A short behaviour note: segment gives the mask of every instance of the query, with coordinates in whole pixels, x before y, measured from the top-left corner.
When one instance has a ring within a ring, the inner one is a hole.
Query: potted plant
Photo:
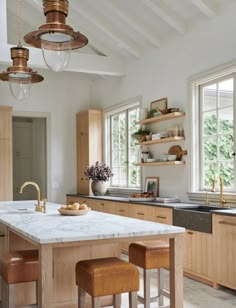
[[[146,140],[146,136],[150,134],[152,132],[149,129],[145,128],[140,128],[139,130],[132,134],[132,137],[140,142],[144,141]]]
[[[97,161],[96,163],[92,165],[87,167],[85,172],[84,173],[86,177],[92,181],[91,187],[94,195],[103,195],[106,193],[107,187],[107,183],[106,183],[113,175],[113,174],[109,166],[108,167],[105,163],[101,163]]]

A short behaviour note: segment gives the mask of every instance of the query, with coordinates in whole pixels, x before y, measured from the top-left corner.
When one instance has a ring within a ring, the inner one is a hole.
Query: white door
[[[13,200],[36,200],[36,195],[35,188],[31,185],[26,187],[23,192],[23,194],[19,193],[20,186],[26,181],[32,180],[32,152],[33,154],[32,145],[32,122],[17,122],[13,120]]]

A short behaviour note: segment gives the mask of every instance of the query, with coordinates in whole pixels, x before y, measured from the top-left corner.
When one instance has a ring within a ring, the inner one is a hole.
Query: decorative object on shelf
[[[155,113],[165,114],[168,113],[167,104],[167,98],[164,98],[157,100],[150,103],[150,109],[149,116],[150,114],[149,118],[150,117],[156,116]]]
[[[88,179],[91,179],[92,181],[91,187],[94,195],[97,196],[103,195],[106,193],[107,187],[107,181],[114,175],[111,170],[105,163],[101,163],[97,161],[97,162],[89,167],[88,166],[86,170],[84,173]]]
[[[46,24],[40,26],[38,30],[26,34],[24,38],[25,42],[32,46],[37,48],[41,48],[43,52],[43,56],[46,64],[50,69],[57,72],[62,71],[65,69],[69,62],[71,53],[71,50],[78,49],[88,44],[88,40],[86,36],[85,36],[79,32],[75,32],[72,27],[66,24],[66,18],[68,14],[69,4],[69,0],[43,0],[43,6],[44,14],[46,17]]]
[[[23,0],[18,0],[17,4],[18,4],[18,45],[11,48],[11,58],[13,62],[12,66],[7,68],[7,71],[0,73],[0,79],[3,81],[8,81],[11,93],[14,98],[20,101],[24,100],[29,94],[31,88],[31,84],[40,82],[45,79],[35,71],[34,71],[29,67],[27,66],[27,62],[29,59],[29,49],[22,47],[21,42],[22,20],[21,16],[22,12],[21,7],[21,1]]]
[[[147,194],[152,194],[153,196],[158,197],[159,195],[159,177],[149,177],[145,178],[145,192],[149,193]]]
[[[171,155],[176,155],[176,160],[179,161],[181,160],[183,155],[187,155],[187,150],[182,150],[182,149],[179,145],[175,145],[173,146],[168,150],[168,154]]]
[[[139,130],[132,134],[132,137],[138,141],[141,142],[146,140],[146,136],[150,134],[152,132],[148,129],[143,127],[142,126]]]
[[[150,152],[148,146],[144,146],[146,145],[142,146],[141,153],[141,162],[147,162],[147,159],[151,158],[150,157]]]

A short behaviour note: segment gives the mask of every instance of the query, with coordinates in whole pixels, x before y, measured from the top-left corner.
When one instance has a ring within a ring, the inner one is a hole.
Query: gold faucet
[[[30,181],[28,181],[24,183],[23,184],[20,188],[19,193],[22,194],[23,190],[26,186],[31,185],[35,187],[37,192],[37,204],[35,208],[35,211],[44,212],[45,214],[46,210],[46,202],[45,200],[44,205],[45,206],[41,207],[40,196],[40,189],[37,183]]]
[[[227,202],[224,197],[223,194],[223,180],[221,176],[220,175],[216,175],[213,181],[212,186],[212,190],[210,191],[215,192],[216,192],[216,183],[218,178],[219,178],[220,184],[220,207],[224,207],[224,204],[228,203]]]

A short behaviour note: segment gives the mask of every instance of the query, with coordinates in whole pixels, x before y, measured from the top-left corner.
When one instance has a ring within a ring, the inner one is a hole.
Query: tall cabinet
[[[0,106],[0,201],[12,200],[12,189],[13,191],[12,184],[12,107]]]
[[[102,110],[88,110],[77,113],[76,119],[77,127],[77,194],[83,194],[90,195],[92,194],[89,180],[85,176],[84,174],[86,167],[98,161],[102,161]]]

